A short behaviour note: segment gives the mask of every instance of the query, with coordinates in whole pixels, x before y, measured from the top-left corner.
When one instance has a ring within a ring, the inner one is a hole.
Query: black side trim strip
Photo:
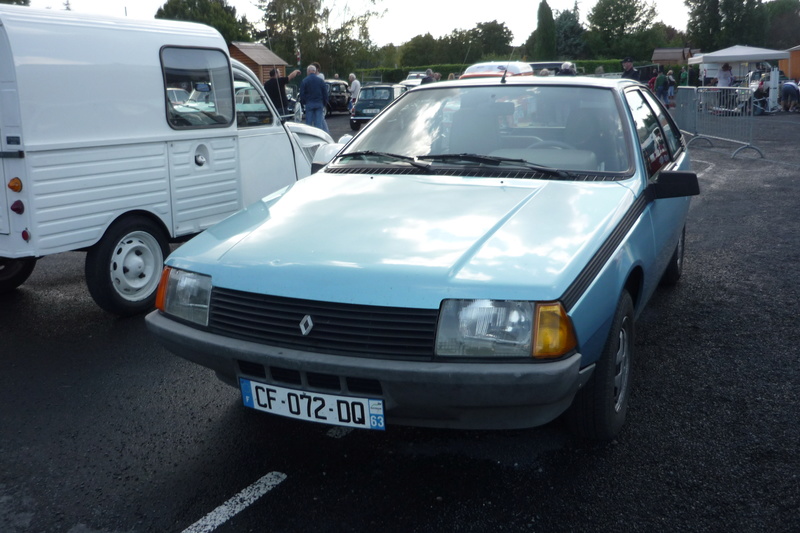
[[[633,226],[640,217],[651,200],[650,194],[646,192],[639,197],[630,207],[628,211],[614,230],[562,296],[561,300],[567,311],[571,310],[596,277]]]
[[[0,151],[0,159],[4,159],[8,158],[11,159],[16,158],[20,158],[18,159],[24,158],[24,151],[19,150],[21,151]]]

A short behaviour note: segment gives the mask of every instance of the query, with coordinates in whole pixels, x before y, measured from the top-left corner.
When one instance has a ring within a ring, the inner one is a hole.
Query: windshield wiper
[[[549,175],[562,178],[571,178],[572,174],[566,171],[546,166],[538,165],[523,159],[510,158],[504,157],[483,155],[468,153],[463,153],[459,154],[433,154],[418,156],[417,159],[436,161],[462,161],[499,166],[500,165],[509,165],[520,166],[526,169],[543,173]]]
[[[413,166],[427,170],[430,170],[430,164],[417,161],[414,157],[378,151],[365,150],[361,151],[351,152],[338,155],[337,159],[348,157],[369,156],[380,157],[389,159],[393,159],[409,163]]]

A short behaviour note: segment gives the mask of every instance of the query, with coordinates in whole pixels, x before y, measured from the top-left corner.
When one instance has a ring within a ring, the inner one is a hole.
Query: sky
[[[479,23],[495,21],[504,23],[513,35],[512,45],[522,45],[536,28],[539,1],[523,2],[519,0],[496,0],[469,2],[469,7],[452,9],[457,2],[441,0],[377,0],[377,11],[386,11],[383,17],[373,20],[370,26],[370,37],[379,47],[391,43],[399,45],[418,35],[430,33],[435,39],[449,34],[454,30],[470,30]],[[156,12],[167,0],[70,0],[72,11],[145,19],[153,18]],[[685,32],[688,19],[688,9],[682,0],[655,0],[657,12],[656,19]],[[246,15],[251,22],[261,19],[261,12],[257,9],[255,0],[227,0],[228,4],[236,8],[238,16]],[[366,0],[326,0],[338,10],[347,8],[353,13],[365,12]],[[575,0],[547,0],[555,16],[558,11],[571,10],[575,4]],[[64,0],[31,0],[30,5],[37,8],[63,9]],[[578,0],[578,6],[582,22],[586,24],[586,16],[595,5],[596,0]]]

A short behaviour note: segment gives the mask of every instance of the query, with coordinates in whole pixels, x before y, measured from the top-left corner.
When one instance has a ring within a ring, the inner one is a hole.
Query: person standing
[[[427,74],[425,76],[420,83],[422,85],[435,82],[432,69],[427,69],[425,74]]]
[[[717,87],[730,87],[733,81],[732,70],[731,66],[727,63],[724,63],[719,72],[717,78]]]
[[[679,82],[679,86],[688,86],[689,84],[689,74],[685,66],[680,68],[682,69],[681,70]]]
[[[640,81],[640,74],[638,70],[633,67],[633,61],[632,57],[628,56],[622,60],[623,72],[621,78],[634,80],[635,81]]]
[[[668,78],[664,72],[663,67],[660,67],[655,83],[655,89],[657,98],[666,106],[669,106],[668,97],[667,98],[668,88]]]
[[[326,82],[326,94],[323,106],[322,123],[322,128],[326,133],[330,133],[327,123],[325,116],[326,117],[329,111],[329,107],[330,105],[328,100],[330,96],[328,84]],[[319,62],[313,62],[310,64],[316,68],[316,76],[324,81],[326,79]]]
[[[361,86],[359,81],[354,73],[349,73],[349,80],[350,84],[349,89],[350,95],[348,103],[348,110],[351,110],[353,106],[358,98],[360,92]]]
[[[672,70],[667,71],[667,77],[668,107],[674,107],[675,88],[677,84],[673,74]]]
[[[327,90],[325,82],[317,75],[317,68],[310,64],[307,68],[307,75],[301,83],[299,93],[299,98],[305,109],[306,115],[306,124],[325,130],[324,123],[325,103],[327,100]]]
[[[269,79],[264,85],[264,89],[281,116],[288,114],[289,104],[285,89],[286,85],[295,77],[300,74],[300,70],[295,70],[288,75],[281,77],[276,69],[269,70]]]

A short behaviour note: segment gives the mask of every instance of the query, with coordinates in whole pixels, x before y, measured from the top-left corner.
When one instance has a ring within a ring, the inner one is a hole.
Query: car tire
[[[26,257],[24,258],[0,258],[0,294],[14,290],[25,282],[32,273],[36,265],[37,259],[33,257]]]
[[[565,414],[567,425],[576,436],[586,439],[608,441],[617,436],[625,421],[630,393],[635,331],[634,322],[634,309],[631,297],[627,291],[623,291],[616,308],[611,328],[600,358],[596,363],[593,374],[587,383],[577,394],[572,404]]]
[[[352,131],[357,131],[359,130],[361,125],[360,124],[359,122],[353,121],[351,119],[350,123],[350,127]]]
[[[143,216],[130,216],[116,221],[110,226],[101,240],[88,250],[85,263],[85,275],[90,294],[98,305],[105,310],[121,316],[130,316],[148,311],[153,307],[164,261],[169,252],[168,238],[160,226],[152,220]]]
[[[682,274],[684,261],[685,239],[685,226],[667,267],[661,278],[660,283],[663,286],[674,286],[679,280]]]

